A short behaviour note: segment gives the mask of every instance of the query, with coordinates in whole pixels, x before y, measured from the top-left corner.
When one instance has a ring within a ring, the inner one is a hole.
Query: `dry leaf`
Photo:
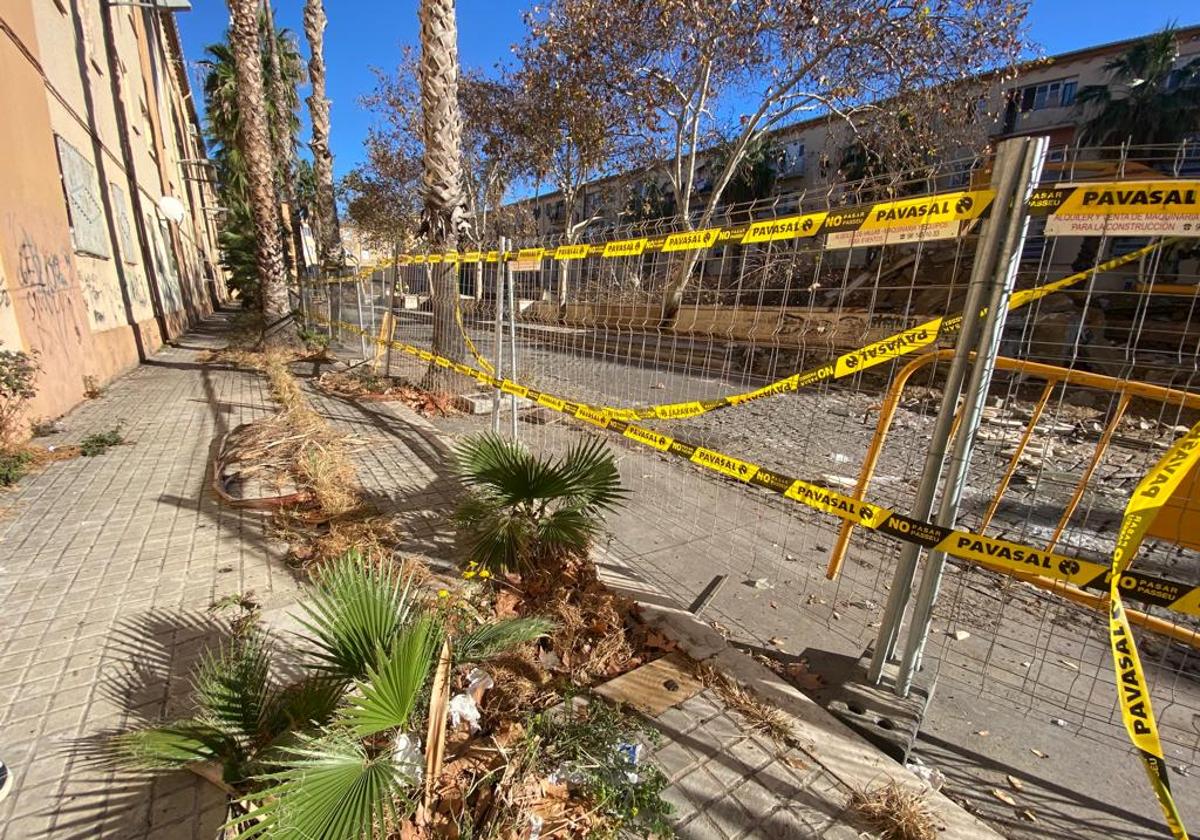
[[[788,677],[799,687],[803,689],[814,690],[821,688],[824,684],[820,675],[809,670],[806,662],[798,662],[789,665],[785,668]]]
[[[1016,800],[1007,792],[997,788],[993,788],[991,792],[994,797],[1011,806],[1016,806]]]
[[[521,604],[521,597],[515,592],[507,588],[498,590],[494,607],[495,616],[498,618],[517,617],[518,613],[517,607]]]
[[[796,755],[792,754],[783,755],[783,762],[795,769],[806,769],[809,765],[802,759]]]
[[[1014,790],[1019,791],[1023,790],[1023,782],[1018,778],[1010,774],[1007,774],[1006,778],[1009,784]]]
[[[1038,821],[1034,813],[1030,810],[1026,809],[1026,810],[1021,811],[1020,816],[1024,819],[1029,822],[1034,823],[1038,822]]]

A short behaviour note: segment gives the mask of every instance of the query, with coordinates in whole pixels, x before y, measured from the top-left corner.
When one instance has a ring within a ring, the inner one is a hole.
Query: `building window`
[[[111,254],[106,227],[106,223],[95,166],[60,136],[55,136],[73,246],[76,252],[107,259]]]
[[[779,161],[778,176],[782,178],[796,177],[804,174],[805,166],[805,146],[803,142],[793,141],[783,145],[779,155]]]
[[[126,197],[122,189],[115,183],[110,182],[110,195],[118,231],[123,261],[128,264],[138,264],[138,259],[136,247],[134,243],[130,221],[126,208]]]
[[[1074,104],[1076,95],[1078,82],[1077,78],[1070,78],[1051,81],[1021,88],[1019,93],[1020,109],[1022,113],[1031,111],[1070,106]]]

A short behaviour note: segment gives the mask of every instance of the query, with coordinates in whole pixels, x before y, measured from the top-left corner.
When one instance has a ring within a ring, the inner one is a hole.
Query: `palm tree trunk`
[[[266,94],[275,105],[274,110],[282,122],[270,134],[274,159],[278,171],[276,177],[276,189],[279,202],[279,221],[283,229],[282,240],[285,268],[290,278],[294,271],[298,277],[303,250],[297,245],[299,241],[298,230],[294,220],[295,204],[292,187],[292,179],[294,168],[294,152],[291,141],[289,124],[285,115],[289,112],[283,88],[284,81],[278,50],[279,33],[275,26],[270,0],[262,0],[265,22],[265,42],[270,70],[265,85]]]
[[[423,122],[424,162],[422,190],[424,203],[422,229],[433,253],[456,250],[458,239],[467,229],[462,181],[461,127],[457,83],[459,74],[454,0],[420,0],[419,15],[422,47],[419,68]],[[457,320],[459,303],[458,264],[444,262],[432,265],[431,288],[433,319],[433,351],[456,361],[465,358],[466,349]],[[431,363],[422,383],[431,391],[448,392],[453,384],[453,374]]]
[[[264,326],[263,341],[266,345],[288,343],[290,339],[288,328],[291,317],[278,224],[278,209],[274,181],[275,173],[266,108],[256,0],[227,0],[230,11],[229,39],[236,66],[238,103],[241,121],[238,141],[245,162],[248,194],[256,239],[256,261]]]
[[[306,0],[303,19],[305,35],[310,47],[309,74],[312,93],[307,99],[312,127],[311,147],[316,183],[316,208],[319,258],[322,266],[328,269],[340,266],[344,261],[334,193],[333,174],[333,161],[330,145],[330,104],[326,96],[326,75],[323,51],[323,35],[327,22],[322,0]]]

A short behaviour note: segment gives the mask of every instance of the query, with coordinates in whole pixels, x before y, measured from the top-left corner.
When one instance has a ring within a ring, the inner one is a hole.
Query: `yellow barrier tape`
[[[1034,573],[1094,590],[1108,591],[1111,579],[1127,597],[1200,618],[1200,588],[1165,578],[1124,569],[1120,575],[1112,576],[1110,566],[962,530],[947,528],[907,517],[880,505],[768,470],[760,465],[715,450],[699,447],[583,404],[477,370],[460,363],[451,363],[456,371],[503,392],[517,394],[547,408],[620,434],[634,442],[687,459],[702,468],[765,488],[800,503],[891,536],[944,552],[951,556],[995,568]],[[438,362],[439,358],[426,349],[399,342],[391,342],[392,347],[426,362]],[[351,332],[362,333],[354,324],[334,322]]]
[[[915,353],[961,331],[963,314],[936,318],[843,354],[836,359],[784,377],[750,391],[714,398],[710,400],[660,404],[630,408],[610,406],[591,406],[594,410],[606,412],[613,419],[631,420],[642,419],[688,419],[716,411],[856,374],[892,360]],[[1036,288],[1014,292],[1010,297],[1008,309],[1013,311],[1073,286],[1096,275],[1116,269],[1139,259],[1174,240],[1163,240]],[[492,367],[476,352],[468,337],[468,344],[474,357],[486,369],[493,373]],[[459,316],[459,325],[465,337],[466,331]],[[628,240],[625,242],[643,242],[647,240]]]
[[[946,192],[863,205],[853,205],[722,228],[678,232],[649,239],[642,238],[522,250],[522,259],[572,260],[594,255],[609,258],[635,256],[648,252],[670,252],[705,249],[720,245],[748,245],[824,235],[862,234],[867,245],[877,242],[868,235],[881,231],[923,227],[933,231],[949,223],[972,222],[984,217],[991,208],[995,191],[984,189]],[[1200,181],[1167,180],[1150,182],[1103,182],[1037,188],[1029,204],[1033,215],[1074,217],[1079,215],[1119,219],[1129,216],[1200,216]],[[425,254],[407,254],[360,270],[353,277],[359,279],[392,265],[422,264],[435,261]],[[458,262],[499,261],[498,251],[439,254],[437,261]],[[1182,230],[1145,230],[1146,234],[1197,236],[1194,224]],[[353,282],[353,278],[333,278],[325,283]],[[919,232],[912,238],[899,238],[893,241],[917,241]]]
[[[1109,627],[1116,683],[1124,725],[1131,741],[1137,749],[1172,834],[1178,840],[1185,840],[1188,836],[1170,789],[1168,772],[1151,703],[1149,689],[1121,597],[1119,581],[1130,565],[1156,515],[1200,458],[1200,422],[1175,443],[1138,485],[1127,504],[1113,554]]]

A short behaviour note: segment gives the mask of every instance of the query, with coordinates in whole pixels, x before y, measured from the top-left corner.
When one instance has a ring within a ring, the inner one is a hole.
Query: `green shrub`
[[[17,421],[24,403],[36,395],[35,383],[39,367],[36,353],[26,353],[22,351],[0,350],[0,446],[13,443],[17,437]]]
[[[601,524],[604,513],[620,505],[626,494],[610,450],[595,438],[573,446],[560,460],[538,458],[514,441],[490,434],[465,440],[456,451],[456,472],[471,489],[455,514],[455,520],[468,542],[469,560],[494,575],[510,569],[527,570],[553,559],[586,553]]]
[[[12,486],[27,473],[33,456],[28,452],[23,450],[0,450],[0,486]]]
[[[119,426],[106,432],[92,434],[84,438],[80,444],[80,454],[86,457],[93,457],[101,454],[111,447],[119,445],[124,442]]]
[[[276,642],[256,623],[257,603],[240,598],[214,607],[238,606],[245,616],[227,640],[203,656],[193,675],[192,715],[183,719],[121,733],[107,742],[108,758],[123,767],[166,771],[204,765],[218,768],[235,815],[229,836],[241,838],[326,838],[330,840],[376,837],[381,818],[410,807],[424,763],[419,748],[408,735],[422,731],[428,712],[430,681],[448,628],[444,613],[431,606],[409,577],[394,567],[369,566],[353,551],[320,572],[299,603],[303,612],[295,617],[305,630],[302,662],[282,668],[272,661]],[[543,636],[552,625],[538,619],[510,619],[477,626],[450,639],[459,660],[481,662],[512,646]]]
[[[669,782],[660,769],[641,759],[641,743],[656,745],[662,740],[658,732],[599,698],[590,698],[585,705],[568,698],[563,705],[533,717],[529,731],[541,772],[554,775],[564,780],[592,803],[596,811],[607,819],[606,831],[599,836],[650,836],[665,838],[674,835],[669,817],[673,807],[661,797]]]

